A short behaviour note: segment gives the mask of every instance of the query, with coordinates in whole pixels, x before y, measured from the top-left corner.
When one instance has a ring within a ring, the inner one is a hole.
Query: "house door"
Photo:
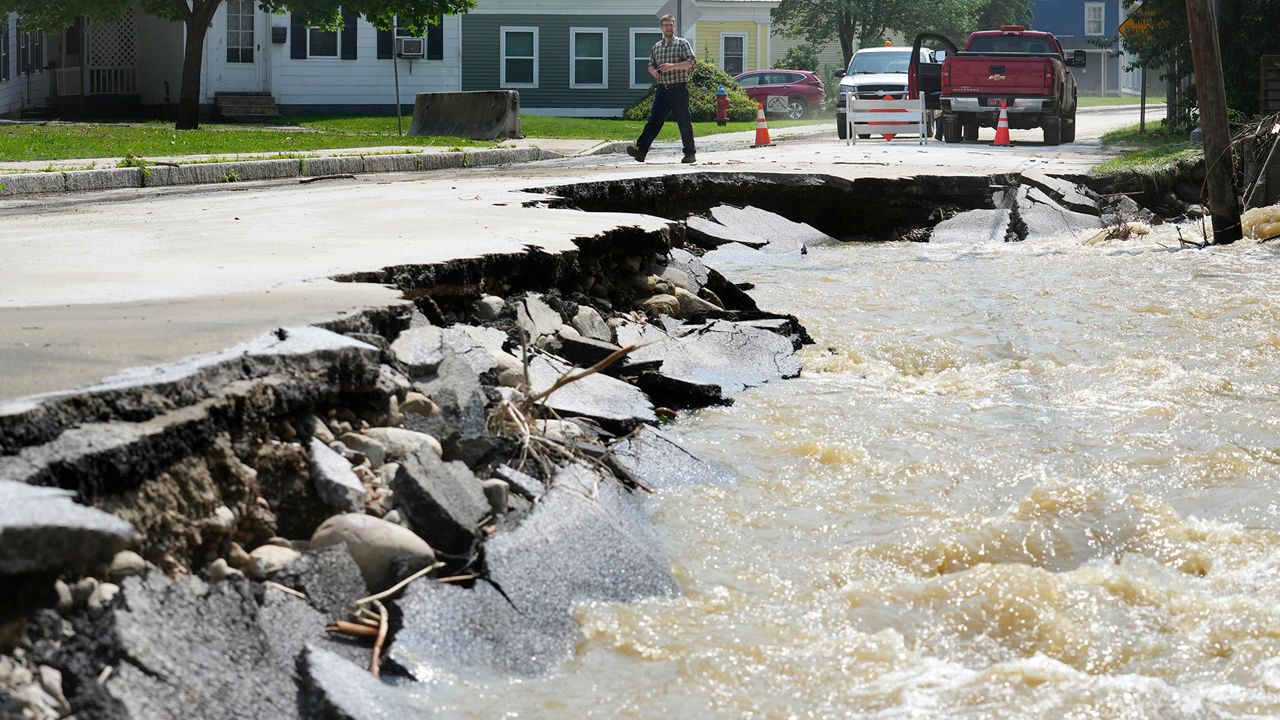
[[[266,44],[265,14],[258,9],[256,0],[225,0],[225,18],[219,28],[215,20],[212,66],[215,70],[214,90],[225,92],[259,92],[264,90],[265,66],[263,51]]]

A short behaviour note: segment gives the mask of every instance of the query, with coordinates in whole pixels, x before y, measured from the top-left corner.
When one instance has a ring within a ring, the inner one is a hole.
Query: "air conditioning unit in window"
[[[423,58],[425,55],[425,43],[423,38],[411,38],[401,37],[396,39],[397,43],[397,56],[404,58]]]

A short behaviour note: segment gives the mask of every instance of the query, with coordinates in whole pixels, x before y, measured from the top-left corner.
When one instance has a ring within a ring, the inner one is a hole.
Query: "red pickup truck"
[[[996,127],[1002,102],[1006,107],[1010,129],[1043,128],[1044,143],[1049,146],[1074,141],[1077,98],[1077,84],[1069,68],[1086,66],[1085,50],[1076,50],[1070,58],[1065,57],[1057,39],[1050,33],[1025,30],[1022,26],[1009,26],[971,33],[964,50],[945,59],[941,71],[941,104],[944,141],[950,143],[977,140],[979,126]]]

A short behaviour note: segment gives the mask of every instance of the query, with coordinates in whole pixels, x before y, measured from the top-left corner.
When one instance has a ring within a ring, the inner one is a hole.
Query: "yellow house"
[[[700,14],[692,31],[687,34],[699,61],[713,64],[732,75],[751,70],[769,68],[771,64],[771,11],[779,4],[778,0],[697,0],[697,6]]]

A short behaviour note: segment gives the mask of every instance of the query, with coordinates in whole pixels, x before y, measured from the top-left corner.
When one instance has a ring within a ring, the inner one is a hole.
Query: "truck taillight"
[[[1054,83],[1053,67],[1051,62],[1045,60],[1044,67],[1044,86],[1045,94],[1052,94]]]
[[[943,94],[950,94],[946,91],[949,91],[951,83],[951,65],[945,62],[942,69],[942,75],[941,79],[942,83]]]

